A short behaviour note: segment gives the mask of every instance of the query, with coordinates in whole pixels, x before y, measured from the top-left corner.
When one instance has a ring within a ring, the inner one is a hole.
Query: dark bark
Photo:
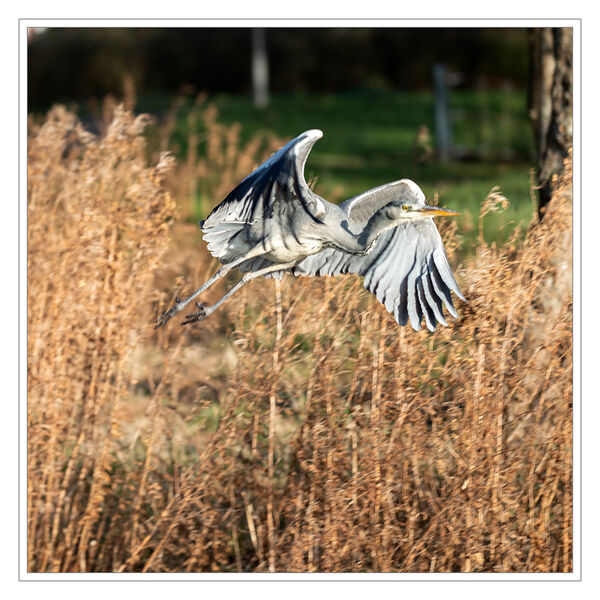
[[[541,217],[549,201],[558,178],[563,169],[563,161],[567,157],[572,144],[572,91],[573,79],[572,72],[573,38],[572,28],[541,28],[530,30],[530,64],[529,115],[533,126],[536,146],[538,169],[539,205],[538,209]]]

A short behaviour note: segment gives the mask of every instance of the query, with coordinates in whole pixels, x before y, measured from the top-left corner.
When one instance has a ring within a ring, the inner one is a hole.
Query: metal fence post
[[[264,108],[268,105],[269,101],[268,87],[269,83],[268,62],[264,28],[252,28],[252,76],[253,98],[255,107],[260,109]]]
[[[436,144],[440,160],[447,163],[451,155],[452,149],[452,142],[449,107],[449,100],[447,76],[447,67],[443,64],[435,64],[433,68],[434,91],[435,103],[435,118]]]

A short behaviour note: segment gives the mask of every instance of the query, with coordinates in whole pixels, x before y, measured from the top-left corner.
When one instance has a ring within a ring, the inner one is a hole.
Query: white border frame
[[[355,19],[149,19],[19,19],[19,301],[19,580],[32,582],[114,581],[210,581],[330,581],[345,582],[368,581],[444,582],[475,581],[481,582],[520,581],[554,582],[582,580],[581,555],[581,458],[582,454],[581,435],[582,418],[581,399],[581,196],[581,52],[581,19]],[[573,317],[573,573],[454,573],[373,573],[311,574],[284,573],[266,574],[182,573],[178,574],[96,573],[27,573],[27,559],[27,469],[27,345],[26,341],[27,331],[27,146],[26,142],[27,122],[27,28],[32,27],[236,27],[245,28],[254,26],[307,28],[328,27],[465,27],[498,27],[573,27],[573,35]]]

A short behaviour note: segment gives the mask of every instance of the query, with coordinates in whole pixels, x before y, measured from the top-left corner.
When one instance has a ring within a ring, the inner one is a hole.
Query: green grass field
[[[334,201],[340,201],[384,183],[406,177],[414,180],[421,186],[428,198],[438,196],[441,205],[461,211],[458,222],[463,252],[468,253],[475,242],[478,228],[479,207],[491,189],[497,185],[510,202],[510,206],[503,214],[491,214],[484,222],[486,240],[502,243],[514,224],[529,223],[533,208],[530,192],[533,140],[526,114],[526,98],[523,90],[459,90],[451,94],[454,144],[463,157],[440,164],[435,155],[434,100],[430,91],[414,92],[384,91],[317,95],[313,94],[273,95],[267,110],[256,110],[248,96],[217,95],[207,99],[218,108],[218,121],[228,125],[239,122],[241,142],[245,142],[259,131],[270,131],[285,139],[291,139],[306,129],[321,128],[324,134],[311,153],[306,168],[306,177],[316,179],[320,194]],[[187,150],[189,127],[186,116],[191,106],[191,99],[179,108],[177,124],[173,135],[182,157]],[[139,101],[137,110],[161,111],[161,101],[155,98]],[[203,217],[205,202],[198,201],[194,219]]]

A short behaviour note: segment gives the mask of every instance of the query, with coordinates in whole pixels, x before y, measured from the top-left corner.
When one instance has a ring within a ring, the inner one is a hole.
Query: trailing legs
[[[271,272],[283,270],[290,268],[296,265],[297,261],[288,263],[274,264],[255,272],[246,273],[234,287],[221,298],[211,306],[204,306],[197,304],[198,311],[187,316],[185,321],[181,323],[183,325],[202,320],[209,316],[223,303],[236,292],[249,282],[256,278],[267,274]]]
[[[205,283],[186,298],[182,300],[178,297],[175,298],[175,304],[158,318],[154,328],[156,329],[162,326],[176,314],[182,310],[195,298],[210,287],[217,281],[228,273],[232,269],[240,264],[252,256],[252,253],[249,254],[223,266]]]

